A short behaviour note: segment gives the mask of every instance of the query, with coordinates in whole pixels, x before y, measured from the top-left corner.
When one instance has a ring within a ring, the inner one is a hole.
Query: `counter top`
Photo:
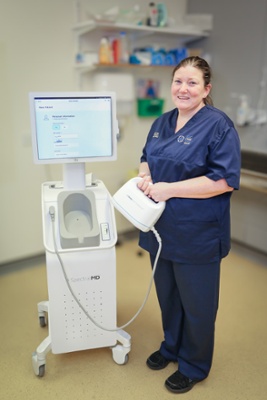
[[[245,170],[258,172],[262,174],[266,174],[267,176],[267,153],[262,153],[249,150],[242,150],[241,148],[241,163],[242,169],[246,169]]]

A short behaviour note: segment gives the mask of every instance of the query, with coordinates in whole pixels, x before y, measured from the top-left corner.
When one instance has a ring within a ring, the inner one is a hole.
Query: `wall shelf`
[[[128,64],[98,64],[95,59],[97,57],[100,40],[103,36],[110,37],[116,37],[121,31],[125,31],[132,45],[131,48],[142,47],[150,45],[154,41],[159,45],[164,46],[167,42],[171,48],[180,47],[184,47],[188,44],[200,39],[208,37],[209,33],[191,25],[181,25],[177,28],[169,27],[152,27],[144,25],[132,25],[124,23],[119,23],[102,21],[88,20],[76,24],[73,28],[76,40],[75,53],[75,57],[80,54],[82,59],[84,54],[89,53],[93,54],[92,62],[76,62],[74,67],[79,76],[78,82],[80,88],[82,87],[81,76],[96,70],[109,70],[116,71],[125,70],[134,72],[138,70],[143,71],[151,69],[158,70],[165,68],[173,68],[173,65],[158,65]]]
[[[73,28],[74,32],[78,35],[83,35],[94,30],[99,30],[103,31],[106,35],[110,34],[114,34],[114,32],[124,31],[129,34],[142,37],[148,35],[153,35],[157,34],[162,35],[176,35],[185,43],[209,36],[209,32],[201,30],[191,25],[182,25],[178,28],[166,27],[151,27],[144,25],[131,25],[123,23],[98,22],[90,20],[91,21],[86,21],[76,24]]]
[[[131,71],[138,70],[145,70],[154,69],[158,70],[163,69],[171,69],[175,67],[172,65],[154,65],[132,64],[98,64],[100,63],[90,64],[78,63],[75,65],[75,69],[80,73],[88,73],[93,71],[97,69],[102,70],[110,70],[114,71],[119,70],[124,70],[128,71],[133,70]]]

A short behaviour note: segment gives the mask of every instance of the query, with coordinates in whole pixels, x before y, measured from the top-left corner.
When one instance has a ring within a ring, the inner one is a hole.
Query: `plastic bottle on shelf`
[[[166,5],[163,3],[159,3],[157,4],[158,16],[158,26],[163,27],[165,27],[167,24],[167,20],[168,18]]]
[[[120,63],[124,64],[129,62],[129,52],[128,43],[127,39],[126,32],[122,31],[124,32],[120,32],[119,47],[120,48],[119,53],[119,63]]]
[[[100,42],[99,51],[99,63],[102,64],[108,64],[112,63],[111,54],[110,44],[108,39],[107,37],[103,37]]]
[[[149,5],[148,16],[147,21],[147,25],[150,26],[158,26],[158,9],[155,3],[154,2],[150,2]]]
[[[113,59],[113,63],[116,64],[118,64],[120,61],[120,40],[117,38],[115,38],[114,40],[113,38],[112,45]]]

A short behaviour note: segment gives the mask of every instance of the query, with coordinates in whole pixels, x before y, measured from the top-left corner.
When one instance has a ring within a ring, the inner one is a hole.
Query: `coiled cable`
[[[77,304],[81,309],[88,319],[97,327],[103,330],[112,332],[120,330],[130,325],[137,317],[140,314],[148,300],[154,279],[154,277],[156,270],[158,259],[160,255],[162,247],[162,241],[160,236],[157,231],[154,227],[151,228],[159,244],[158,249],[153,266],[150,280],[146,294],[142,304],[136,313],[128,322],[121,326],[112,329],[99,324],[94,319],[88,312],[83,305],[79,300],[73,290],[69,281],[63,261],[57,246],[56,240],[55,225],[55,209],[52,205],[49,209],[49,212],[52,224],[52,229],[54,248],[56,254],[62,270],[65,281],[70,292],[73,298]]]

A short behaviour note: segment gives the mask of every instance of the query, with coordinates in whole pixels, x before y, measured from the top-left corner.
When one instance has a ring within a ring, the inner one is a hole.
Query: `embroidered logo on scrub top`
[[[159,132],[154,132],[153,137],[154,138],[159,138]]]
[[[178,143],[183,143],[184,145],[188,145],[190,144],[192,140],[192,136],[190,135],[189,135],[185,137],[183,135],[179,135],[179,137],[177,139]]]
[[[184,143],[185,145],[189,145],[190,144],[192,140],[192,136],[191,135],[187,135],[189,136],[186,136]]]

